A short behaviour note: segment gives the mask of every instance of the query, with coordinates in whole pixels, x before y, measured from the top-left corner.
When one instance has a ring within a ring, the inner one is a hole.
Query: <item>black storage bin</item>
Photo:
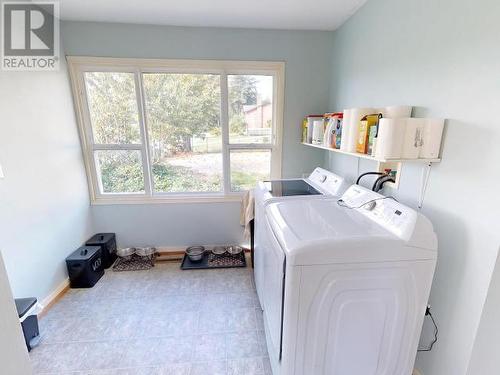
[[[70,286],[73,288],[89,288],[94,286],[104,273],[101,248],[100,246],[82,246],[66,258],[66,262],[70,281]]]
[[[86,245],[91,246],[101,246],[103,263],[104,268],[107,269],[113,264],[117,257],[116,252],[117,247],[116,244],[116,238],[115,233],[97,233],[86,242]]]
[[[21,323],[23,333],[28,350],[29,352],[33,347],[37,346],[40,340],[39,329],[37,315],[28,315]],[[37,298],[20,298],[15,300],[16,307],[18,314],[19,318],[22,319],[37,302]]]

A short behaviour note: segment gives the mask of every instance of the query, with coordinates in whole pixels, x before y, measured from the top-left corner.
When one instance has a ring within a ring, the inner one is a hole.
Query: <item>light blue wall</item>
[[[0,160],[6,177],[0,180],[0,250],[3,254],[14,296],[19,297],[33,296],[42,300],[55,290],[67,277],[65,258],[91,235],[89,200],[81,149],[77,131],[68,77],[64,62],[59,72],[12,72],[0,71]]]
[[[271,31],[236,29],[197,28],[76,22],[63,22],[61,29],[66,55],[154,58],[176,58],[286,61],[283,155],[283,177],[295,177],[311,171],[314,167],[323,163],[323,154],[319,151],[311,152],[299,144],[301,133],[301,120],[305,114],[328,111],[329,89],[331,32]],[[99,206],[92,207],[96,230],[108,230],[117,232],[120,245],[131,245],[145,242],[160,246],[177,246],[195,243],[222,243],[241,242],[242,230],[238,223],[239,203],[219,203],[215,204],[179,204],[157,205]]]
[[[357,106],[376,106],[406,104],[417,106],[414,115],[443,117],[448,119],[441,164],[433,166],[423,211],[432,221],[439,238],[439,258],[430,301],[440,328],[440,339],[432,352],[418,354],[417,365],[424,375],[462,375],[466,372],[500,242],[498,227],[500,176],[498,164],[500,160],[498,101],[500,97],[500,50],[499,46],[500,24],[500,3],[492,0],[478,2],[465,0],[371,0],[334,34],[332,41],[333,61],[332,65],[331,108],[341,109]],[[400,190],[385,192],[397,196],[405,203],[415,206],[421,182],[421,167],[409,164],[404,166]],[[357,160],[330,154],[327,165],[333,170],[354,178],[358,171]],[[360,172],[375,167],[368,161],[360,163]],[[475,375],[483,372],[470,372]]]
[[[479,327],[476,337],[468,371],[469,375],[479,374],[480,375],[498,375],[500,367],[500,359],[498,353],[498,349],[500,342],[500,321],[499,317],[500,309],[500,257],[498,257],[490,284]]]

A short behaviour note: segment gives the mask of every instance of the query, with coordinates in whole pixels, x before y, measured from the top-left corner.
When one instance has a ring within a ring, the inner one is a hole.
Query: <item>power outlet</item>
[[[378,165],[378,171],[381,172],[386,172],[387,169],[389,169],[396,172],[395,178],[395,182],[394,183],[390,182],[385,183],[384,186],[389,187],[394,189],[398,189],[402,167],[402,163],[398,162],[379,162]]]

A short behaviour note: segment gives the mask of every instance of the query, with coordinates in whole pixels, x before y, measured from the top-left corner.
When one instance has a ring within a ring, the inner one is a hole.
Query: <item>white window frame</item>
[[[91,204],[120,204],[216,202],[240,201],[243,192],[232,192],[230,184],[230,150],[254,149],[259,150],[269,149],[271,153],[271,179],[280,179],[282,171],[282,150],[283,126],[285,62],[255,61],[199,60],[155,59],[117,58],[67,56],[68,66],[72,89],[79,132],[88,182]],[[221,95],[221,119],[223,172],[224,178],[222,192],[208,192],[204,193],[192,192],[173,193],[167,192],[154,192],[151,173],[149,140],[145,112],[145,104],[143,92],[142,73],[200,73],[220,75]],[[84,72],[103,72],[105,71],[134,73],[142,144],[108,145],[94,144],[84,78]],[[227,76],[232,74],[253,75],[273,75],[273,138],[270,144],[248,143],[229,143],[228,97]],[[145,187],[145,193],[101,193],[100,182],[94,160],[94,151],[100,149],[141,150]]]

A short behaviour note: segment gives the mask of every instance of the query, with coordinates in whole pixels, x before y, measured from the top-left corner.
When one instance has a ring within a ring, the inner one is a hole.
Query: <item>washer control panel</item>
[[[343,178],[329,171],[319,167],[317,167],[311,174],[308,179],[315,184],[321,188],[327,194],[335,195],[337,196],[343,193],[343,191],[345,184]]]
[[[390,197],[387,197],[357,185],[353,185],[342,195],[342,206],[349,207],[349,209],[354,209],[371,220],[376,222],[397,236],[405,240],[409,240],[413,232],[418,215],[416,211],[396,201]]]

